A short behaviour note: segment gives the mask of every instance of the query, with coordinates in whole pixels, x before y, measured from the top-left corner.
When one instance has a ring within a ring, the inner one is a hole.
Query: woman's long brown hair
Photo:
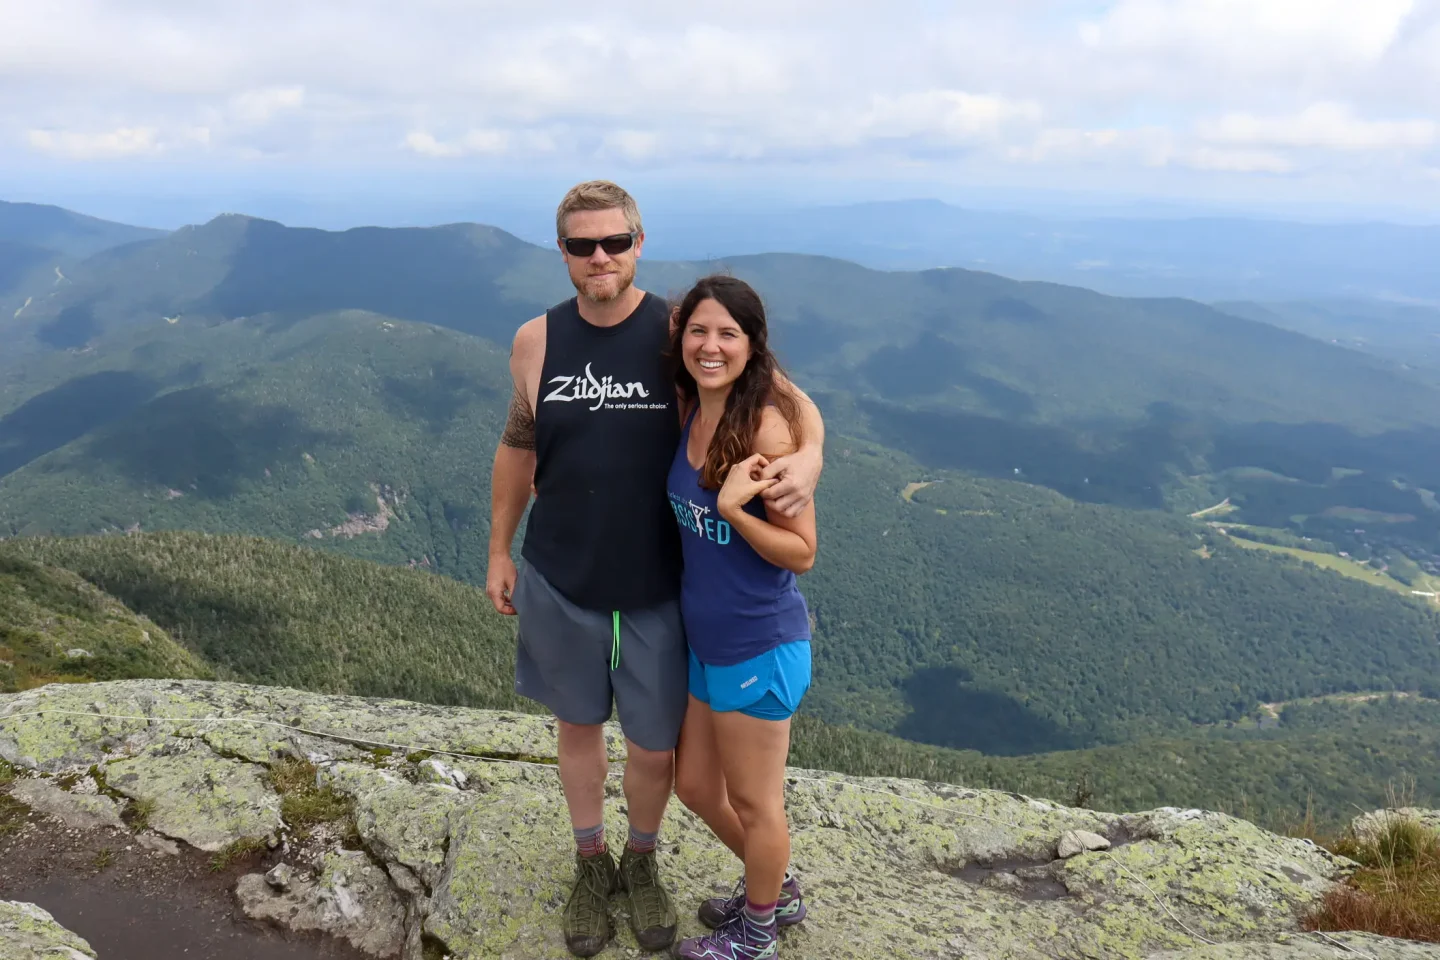
[[[731,466],[751,456],[765,406],[773,403],[791,430],[793,443],[799,446],[802,427],[800,403],[795,391],[768,345],[768,326],[762,299],[748,283],[727,275],[713,275],[700,279],[681,300],[670,342],[669,356],[679,394],[686,400],[698,403],[698,387],[683,361],[682,344],[688,322],[696,307],[703,301],[714,300],[726,310],[749,338],[751,357],[730,390],[724,412],[711,441],[700,474],[700,485],[706,489],[719,489]]]

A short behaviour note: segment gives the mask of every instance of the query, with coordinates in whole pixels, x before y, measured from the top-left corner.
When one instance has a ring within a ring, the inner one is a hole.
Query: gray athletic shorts
[[[611,669],[614,641],[614,612],[583,609],[569,601],[527,563],[521,565],[511,599],[519,620],[515,689],[520,695],[547,705],[560,720],[579,725],[595,725],[611,719],[612,699],[625,736],[645,750],[670,751],[676,746],[688,699],[688,652],[678,600],[647,609],[620,613],[619,665]]]

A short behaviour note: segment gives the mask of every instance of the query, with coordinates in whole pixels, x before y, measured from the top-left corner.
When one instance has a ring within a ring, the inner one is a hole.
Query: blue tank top
[[[682,615],[690,648],[703,664],[726,667],[761,655],[787,642],[811,638],[807,605],[797,586],[795,574],[765,560],[718,513],[718,492],[700,487],[700,471],[690,466],[686,453],[694,411],[686,423],[668,477],[668,496],[680,529],[684,564],[681,588]],[[745,506],[744,511],[764,520],[766,511],[758,496]]]

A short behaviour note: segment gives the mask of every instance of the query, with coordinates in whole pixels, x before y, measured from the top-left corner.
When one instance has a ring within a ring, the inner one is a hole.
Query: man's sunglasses
[[[600,239],[584,238],[559,238],[569,255],[582,258],[590,257],[595,253],[597,246],[603,249],[607,255],[614,256],[624,253],[632,248],[637,237],[637,232],[612,235]]]

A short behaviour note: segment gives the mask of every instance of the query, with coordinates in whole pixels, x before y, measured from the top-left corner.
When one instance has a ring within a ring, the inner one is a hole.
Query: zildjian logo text
[[[620,383],[614,382],[610,376],[597,379],[591,369],[591,364],[586,364],[584,377],[568,376],[553,377],[549,382],[557,386],[544,397],[544,401],[595,400],[589,410],[598,410],[607,400],[626,399],[633,397],[647,398],[649,393],[640,382]]]

